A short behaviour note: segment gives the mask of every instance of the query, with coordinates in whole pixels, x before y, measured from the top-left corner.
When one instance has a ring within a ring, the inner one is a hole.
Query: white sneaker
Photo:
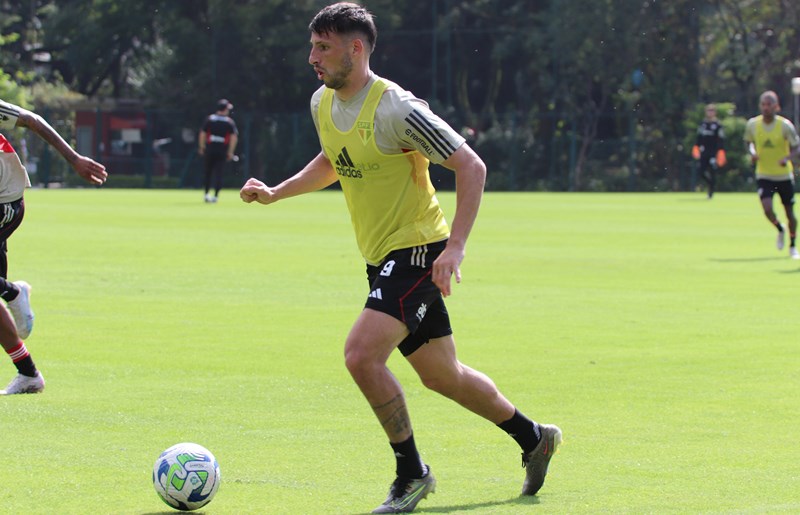
[[[799,253],[796,247],[790,247],[789,252],[790,257],[793,259],[800,259],[800,251]]]
[[[210,194],[205,194],[204,199],[205,202],[208,203],[212,202],[212,198]]]
[[[27,376],[19,374],[9,383],[5,390],[0,391],[0,395],[25,394],[39,393],[42,392],[45,386],[45,381],[40,371],[37,371],[37,375],[34,377]]]
[[[26,281],[17,281],[13,283],[20,289],[20,292],[14,300],[8,302],[7,305],[13,317],[19,338],[26,339],[32,331],[34,322],[34,316],[30,304],[30,297],[31,287]]]
[[[218,199],[217,198],[216,196],[212,196],[211,198],[210,196],[210,202],[212,203],[216,203]]]
[[[783,249],[785,245],[785,231],[779,231],[778,234],[776,242],[776,247],[779,251]]]

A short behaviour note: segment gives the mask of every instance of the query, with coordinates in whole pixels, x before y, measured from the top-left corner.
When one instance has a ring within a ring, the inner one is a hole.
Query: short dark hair
[[[325,7],[314,17],[309,25],[309,30],[317,34],[325,34],[332,33],[344,35],[348,34],[359,33],[366,36],[370,49],[370,53],[374,50],[377,38],[377,31],[374,21],[374,16],[365,8],[357,4],[349,2],[340,2]]]
[[[217,107],[217,111],[222,111],[226,109],[233,108],[233,106],[228,100],[223,98],[223,99],[218,100],[216,105]]]

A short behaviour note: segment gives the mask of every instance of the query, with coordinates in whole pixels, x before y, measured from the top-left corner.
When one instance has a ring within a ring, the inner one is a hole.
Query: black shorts
[[[367,265],[367,274],[370,286],[370,292],[364,307],[385,313],[399,320],[406,325],[410,333],[398,346],[403,356],[408,356],[431,339],[442,337],[452,334],[449,316],[439,289],[431,280],[432,266],[433,262],[445,248],[446,241],[393,251],[378,266]]]
[[[20,225],[24,216],[25,207],[23,198],[11,202],[0,204],[0,241],[4,245],[6,241]]]
[[[20,199],[7,203],[0,204],[0,277],[7,278],[8,267],[7,256],[7,240],[20,225],[23,219],[25,211],[24,199]]]
[[[794,196],[794,181],[788,180],[777,181],[768,179],[759,178],[757,179],[758,193],[760,198],[772,198],[775,193],[778,193],[781,199],[783,205],[793,205],[795,201]]]

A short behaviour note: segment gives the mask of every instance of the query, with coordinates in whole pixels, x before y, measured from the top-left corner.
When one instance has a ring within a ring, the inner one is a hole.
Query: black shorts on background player
[[[207,196],[211,189],[215,190],[213,198],[217,198],[222,187],[224,168],[227,161],[227,156],[225,152],[217,154],[207,150],[204,159],[204,188]]]
[[[769,179],[757,178],[758,193],[760,198],[772,198],[775,193],[777,193],[781,199],[782,205],[793,205],[795,201],[794,196],[794,184],[792,180],[774,181]]]

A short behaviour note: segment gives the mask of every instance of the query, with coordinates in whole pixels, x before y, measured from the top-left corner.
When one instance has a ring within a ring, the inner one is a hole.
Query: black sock
[[[418,479],[424,476],[425,472],[422,461],[415,444],[413,433],[406,441],[398,443],[390,443],[396,458],[396,476],[411,479]]]
[[[30,355],[19,361],[14,363],[19,373],[26,376],[31,377],[35,377],[37,370],[35,365]]]
[[[780,233],[784,231],[784,229],[782,225],[779,221],[776,221],[774,224]]]
[[[790,232],[790,247],[795,247],[796,245],[796,234],[791,234]]]
[[[20,292],[19,288],[11,282],[4,279],[0,278],[0,297],[7,302],[14,300]]]
[[[541,439],[541,434],[539,426],[536,422],[532,421],[515,409],[515,412],[511,419],[496,425],[510,435],[520,446],[525,453],[532,451],[539,443]]]

